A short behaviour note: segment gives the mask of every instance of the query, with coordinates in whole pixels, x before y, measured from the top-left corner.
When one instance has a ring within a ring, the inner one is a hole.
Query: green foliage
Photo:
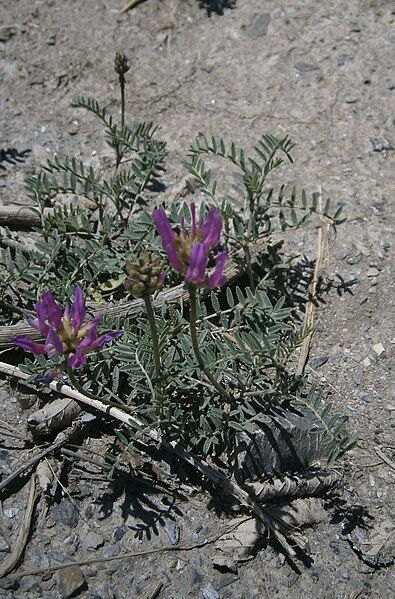
[[[117,468],[135,440],[143,434],[145,427],[157,427],[171,439],[204,456],[217,453],[230,462],[237,431],[252,433],[260,423],[269,422],[277,413],[295,409],[311,416],[313,434],[318,434],[330,450],[331,460],[339,457],[352,446],[341,417],[333,414],[324,394],[294,375],[294,355],[310,331],[297,325],[287,280],[292,259],[281,254],[282,240],[273,243],[272,235],[303,226],[315,215],[328,221],[335,227],[342,222],[341,207],[334,210],[328,199],[322,208],[315,193],[309,199],[306,192],[272,187],[268,182],[275,170],[286,161],[291,163],[294,143],[288,136],[280,139],[267,133],[258,140],[250,157],[244,149],[215,138],[198,140],[190,148],[189,157],[183,164],[212,204],[216,205],[223,217],[226,249],[233,256],[237,251],[250,282],[243,278],[199,298],[197,304],[198,343],[204,363],[231,400],[225,400],[202,371],[191,341],[189,308],[181,303],[161,303],[154,316],[162,367],[160,377],[156,373],[150,322],[143,310],[137,318],[103,318],[103,330],[122,328],[126,332],[117,344],[90,358],[81,381],[85,389],[101,397],[103,401],[125,406],[139,418],[141,426],[119,429],[117,448],[109,457],[109,470]],[[25,180],[27,193],[42,223],[36,230],[38,238],[33,247],[19,246],[0,249],[0,300],[4,307],[3,322],[9,324],[32,310],[35,302],[45,290],[52,290],[60,301],[69,300],[74,284],[81,283],[90,300],[111,302],[128,298],[123,284],[125,260],[142,249],[162,252],[150,215],[143,207],[149,202],[152,185],[160,176],[166,154],[166,143],[156,139],[156,127],[151,123],[118,124],[108,110],[93,99],[80,97],[74,101],[73,107],[85,109],[103,124],[107,140],[114,151],[115,168],[106,173],[81,159],[53,156],[38,174]],[[216,178],[204,161],[205,155],[215,156],[230,163],[237,170],[232,181],[232,194],[218,198]],[[24,369],[33,376],[49,368],[42,356],[33,361],[27,360]],[[168,208],[174,221],[189,215],[187,204],[174,204]],[[251,255],[255,242],[266,238],[266,250],[252,264]],[[169,275],[168,284],[179,282],[174,275]],[[12,233],[4,231],[5,238],[12,242]]]

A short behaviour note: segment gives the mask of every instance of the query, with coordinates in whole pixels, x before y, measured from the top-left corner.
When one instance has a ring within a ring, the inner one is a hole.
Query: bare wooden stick
[[[11,206],[0,206],[0,225],[11,226],[21,228],[30,228],[41,224],[41,219],[39,214],[27,206],[17,206],[13,205]],[[45,210],[46,214],[51,214],[53,210],[49,208]]]
[[[247,492],[227,477],[193,454],[185,450],[174,441],[168,441],[155,430],[150,430],[144,433],[147,437],[162,445],[166,449],[175,454],[203,474],[249,509],[262,521],[266,528],[289,555],[296,558],[295,552],[279,529],[278,525],[264,511],[257,501]],[[68,386],[53,381],[49,384],[50,388],[102,412],[125,424],[144,428],[141,422],[135,417],[116,407],[106,405],[98,400],[88,397]],[[0,361],[0,371],[23,380],[27,379],[28,375],[22,372],[19,368]]]
[[[129,0],[126,5],[123,6],[123,8],[121,8],[119,12],[122,13],[126,12],[131,9],[135,7],[145,1],[146,0]]]
[[[311,332],[304,340],[301,347],[296,373],[299,376],[303,374],[308,358],[313,332],[314,319],[316,308],[315,304],[317,292],[317,287],[319,279],[319,274],[321,270],[328,241],[329,231],[329,224],[318,227],[317,252],[317,256],[313,273],[311,288],[311,293],[307,303],[304,321],[304,326],[311,328]],[[320,184],[319,188],[318,207],[318,211],[322,212],[322,189]]]
[[[18,564],[23,554],[29,535],[34,509],[35,502],[37,497],[36,486],[36,474],[34,473],[31,478],[30,483],[28,499],[24,515],[16,540],[14,548],[11,554],[6,561],[1,564],[0,569],[0,578],[2,578],[11,572]]]
[[[104,314],[111,317],[125,317],[134,319],[140,316],[144,310],[144,301],[139,300],[125,301],[110,305],[106,302],[94,303],[89,303],[88,308],[95,312]],[[0,349],[8,348],[12,346],[12,339],[18,335],[27,335],[34,340],[41,340],[40,333],[31,327],[25,321],[21,321],[16,324],[9,326],[0,326]],[[183,284],[165,290],[160,292],[154,302],[155,307],[160,307],[166,303],[178,303],[181,301],[186,304],[188,302],[189,296]],[[246,268],[243,250],[238,250],[228,261],[224,270],[224,274],[229,281],[233,281],[245,274]],[[267,252],[268,243],[266,238],[260,238],[251,250],[252,260],[256,262],[257,257]],[[280,242],[271,247],[279,247]],[[208,291],[202,290],[204,292],[208,293]]]

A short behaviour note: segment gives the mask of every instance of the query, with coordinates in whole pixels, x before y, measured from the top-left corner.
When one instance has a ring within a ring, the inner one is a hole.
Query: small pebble
[[[211,582],[207,582],[202,588],[202,594],[204,599],[219,599],[219,596],[220,597],[218,593]]]
[[[90,550],[95,550],[104,545],[104,541],[102,537],[94,531],[91,531],[85,536],[84,541],[84,545],[87,550],[92,551]]]
[[[3,510],[4,515],[8,518],[10,519],[14,518],[17,513],[18,510],[13,508],[7,508]]]
[[[373,344],[372,348],[375,353],[380,356],[385,350],[384,345],[383,347],[382,343],[378,343],[374,345]]]
[[[375,277],[379,275],[379,270],[377,268],[373,267],[374,268],[369,268],[366,274],[367,277]]]

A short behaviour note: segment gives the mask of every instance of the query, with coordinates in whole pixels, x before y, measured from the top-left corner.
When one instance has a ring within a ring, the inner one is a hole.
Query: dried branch
[[[328,244],[329,231],[330,227],[329,222],[324,226],[320,226],[318,229],[317,252],[311,287],[311,293],[306,307],[306,311],[304,321],[304,327],[311,328],[311,332],[304,340],[302,345],[297,367],[296,374],[299,376],[303,374],[308,358],[313,332],[314,319],[316,308],[315,304],[320,271],[321,271],[325,255],[325,250]],[[322,188],[320,184],[319,188],[318,211],[322,211]]]
[[[0,579],[10,573],[18,564],[23,554],[29,535],[34,510],[35,502],[37,497],[36,486],[36,475],[33,473],[30,483],[28,499],[24,515],[17,537],[13,551],[6,561],[1,564],[0,571]]]

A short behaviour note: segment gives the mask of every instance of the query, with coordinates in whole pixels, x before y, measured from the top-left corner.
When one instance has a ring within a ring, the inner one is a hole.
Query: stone
[[[116,529],[113,534],[113,537],[115,541],[119,541],[123,538],[126,533],[128,529],[125,525],[122,525]]]
[[[120,548],[118,545],[114,545],[110,544],[111,545],[106,546],[103,551],[103,557],[108,558],[117,556],[120,552]]]
[[[69,527],[74,528],[78,525],[78,512],[71,503],[67,499],[63,499],[60,503],[54,506],[52,510],[52,516],[55,521]]]
[[[75,565],[72,565],[68,567],[58,571],[58,588],[60,592],[62,597],[66,599],[73,596],[86,588],[86,582],[83,574],[79,566]]]
[[[91,551],[95,550],[104,545],[104,541],[102,537],[94,531],[90,531],[86,536],[84,540],[84,545],[86,549]]]
[[[293,66],[301,73],[303,73],[315,70],[318,70],[319,68],[317,65],[303,62],[298,62]]]
[[[322,366],[328,361],[329,357],[329,355],[324,355],[326,356],[322,356],[314,358],[311,360],[310,361],[310,366],[314,369],[320,368]]]
[[[165,522],[164,529],[172,545],[177,545],[180,539],[180,529],[176,521],[170,519],[166,519]]]
[[[73,561],[69,556],[58,551],[53,550],[48,552],[47,556],[50,560],[54,560],[59,563],[62,564],[71,564],[74,562]]]
[[[238,580],[238,576],[236,576],[230,573],[226,573],[221,576],[221,577],[217,586],[218,591],[219,590],[223,588],[232,584]]]
[[[205,583],[201,590],[202,590],[202,594],[204,599],[219,599],[219,594],[216,590],[211,582],[210,581],[206,583]]]
[[[372,348],[375,353],[380,356],[385,350],[384,345],[383,347],[382,343],[378,343],[374,345],[373,344]]]
[[[41,595],[42,589],[36,577],[34,576],[26,576],[21,579],[19,587],[20,592],[27,593],[31,594],[26,596],[38,595],[39,596]]]
[[[369,277],[375,277],[379,275],[379,270],[377,268],[373,267],[371,269],[370,267],[366,273],[366,276]]]
[[[251,38],[255,39],[266,36],[268,28],[270,21],[270,13],[264,13],[255,19],[250,29],[249,34]]]
[[[393,147],[389,141],[385,139],[377,138],[370,138],[373,147],[373,151],[377,152],[381,152],[391,150],[393,150]]]

